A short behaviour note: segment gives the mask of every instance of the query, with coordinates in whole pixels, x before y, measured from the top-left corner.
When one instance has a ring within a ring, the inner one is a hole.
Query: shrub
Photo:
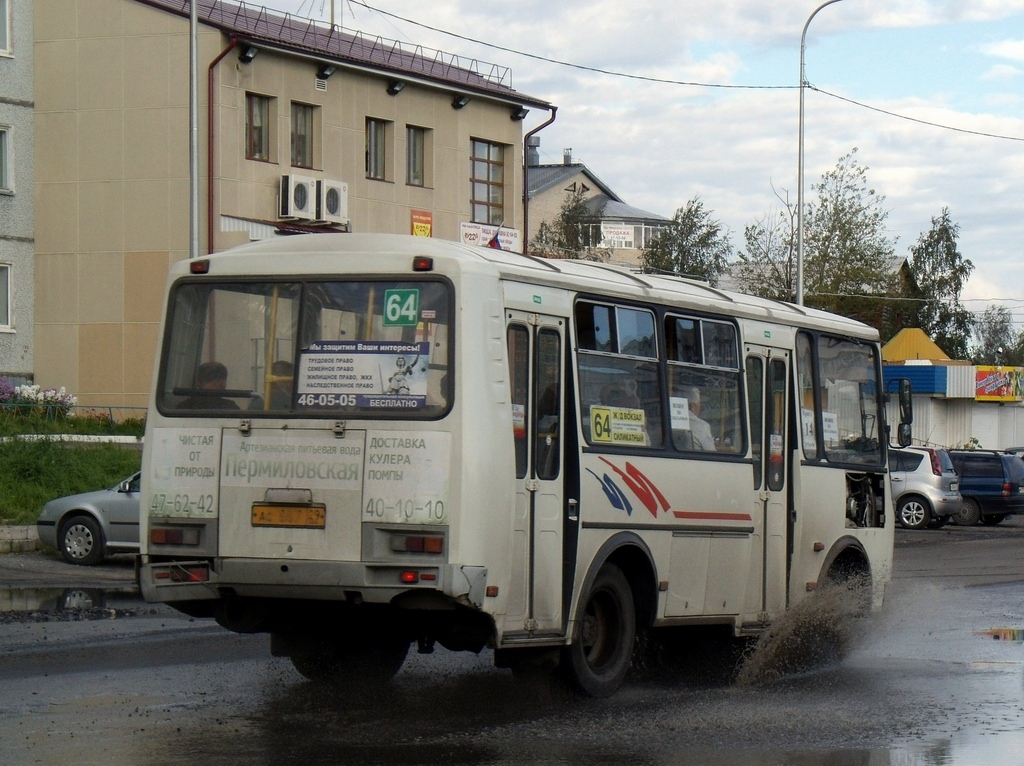
[[[6,378],[0,377],[0,436],[10,436],[22,434],[56,434],[63,433],[86,434],[113,434],[142,436],[145,429],[145,419],[136,415],[125,416],[124,410],[133,408],[114,408],[77,405],[77,397],[67,392],[64,387],[44,389],[37,385],[12,386]]]
[[[17,413],[30,413],[34,410],[42,409],[48,418],[53,419],[60,417],[66,417],[77,402],[77,397],[67,392],[64,387],[43,389],[37,384],[12,386],[7,378],[0,378],[0,405],[10,409]]]

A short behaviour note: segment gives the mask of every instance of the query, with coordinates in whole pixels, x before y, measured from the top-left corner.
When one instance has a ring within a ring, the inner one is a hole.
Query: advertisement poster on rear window
[[[310,410],[343,408],[347,407],[388,410],[417,410],[426,406],[429,343],[425,342],[377,341],[318,341],[301,353],[297,382],[297,403],[299,408]]]

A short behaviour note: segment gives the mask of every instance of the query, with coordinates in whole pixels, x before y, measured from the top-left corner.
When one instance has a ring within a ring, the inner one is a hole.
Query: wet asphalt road
[[[752,687],[734,684],[735,656],[710,639],[674,640],[611,700],[581,700],[542,680],[523,683],[492,667],[489,653],[413,655],[391,685],[375,696],[327,692],[303,680],[286,660],[271,658],[266,636],[236,636],[207,621],[190,619],[162,606],[142,605],[131,597],[132,565],[127,559],[84,570],[39,553],[0,557],[0,589],[38,600],[43,609],[33,619],[7,612],[0,620],[0,764],[161,764],[517,764],[790,764],[963,766],[1024,763],[1024,643],[994,639],[992,628],[1024,626],[1024,518],[998,526],[897,533],[894,581],[884,610],[856,629],[844,660],[810,672],[792,673]],[[63,613],[51,611],[62,598],[73,608]]]

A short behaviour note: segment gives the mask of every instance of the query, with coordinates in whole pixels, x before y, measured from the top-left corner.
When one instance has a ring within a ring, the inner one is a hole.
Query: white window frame
[[[10,263],[0,262],[0,330],[13,330],[11,298],[11,273],[12,267]]]
[[[9,0],[0,0],[0,55],[13,55],[11,28],[11,5]]]
[[[0,125],[0,192],[13,192],[14,189],[11,156],[11,127],[4,125]]]

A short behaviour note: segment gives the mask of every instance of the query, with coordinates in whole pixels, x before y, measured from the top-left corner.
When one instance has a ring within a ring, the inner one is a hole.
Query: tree
[[[728,232],[720,222],[713,218],[696,195],[683,206],[677,210],[669,223],[662,227],[641,253],[640,262],[644,270],[651,272],[666,272],[706,280],[713,286],[717,285],[719,277],[726,270],[732,249]]]
[[[593,223],[594,215],[587,206],[586,189],[582,185],[568,189],[558,216],[553,222],[543,221],[538,228],[538,234],[530,244],[530,254],[551,258],[581,258],[587,260],[604,260],[591,246],[588,234],[588,224]],[[600,219],[600,211],[596,216]]]
[[[788,194],[784,197],[776,190],[776,197],[783,203],[783,208],[776,213],[768,213],[760,220],[746,226],[744,232],[745,250],[738,253],[738,260],[733,274],[745,292],[767,298],[794,302],[796,294],[796,255],[797,207],[789,202]]]
[[[818,196],[816,203],[809,204],[805,212],[805,245],[804,268],[805,296],[807,304],[864,321],[876,327],[881,328],[884,302],[877,299],[897,294],[898,289],[897,272],[898,263],[894,257],[894,245],[886,236],[885,227],[888,211],[883,208],[885,198],[867,185],[866,168],[857,162],[855,149],[840,159],[832,170],[824,174],[820,182],[813,187]]]
[[[953,359],[969,359],[968,345],[975,317],[961,303],[961,293],[974,267],[971,261],[963,257],[957,246],[959,226],[951,220],[949,209],[944,207],[938,218],[932,218],[930,231],[920,235],[918,241],[911,249],[910,270],[916,284],[916,308],[908,318],[911,326],[919,327]]]
[[[1014,331],[1012,316],[1008,308],[1000,305],[989,305],[975,321],[974,334],[978,342],[972,349],[971,358],[974,364],[983,365],[1021,366],[1024,361],[1024,335],[1019,335]]]
[[[901,262],[893,256],[894,247],[885,234],[885,222],[888,214],[884,207],[884,198],[868,187],[865,168],[857,163],[855,147],[813,187],[817,194],[817,202],[806,204],[804,211],[804,263],[803,274],[805,301],[810,305],[861,320],[879,329],[885,339],[891,297],[899,292]],[[776,190],[782,209],[744,228],[745,248],[734,271],[743,291],[763,297],[793,301],[796,297],[798,207]]]

